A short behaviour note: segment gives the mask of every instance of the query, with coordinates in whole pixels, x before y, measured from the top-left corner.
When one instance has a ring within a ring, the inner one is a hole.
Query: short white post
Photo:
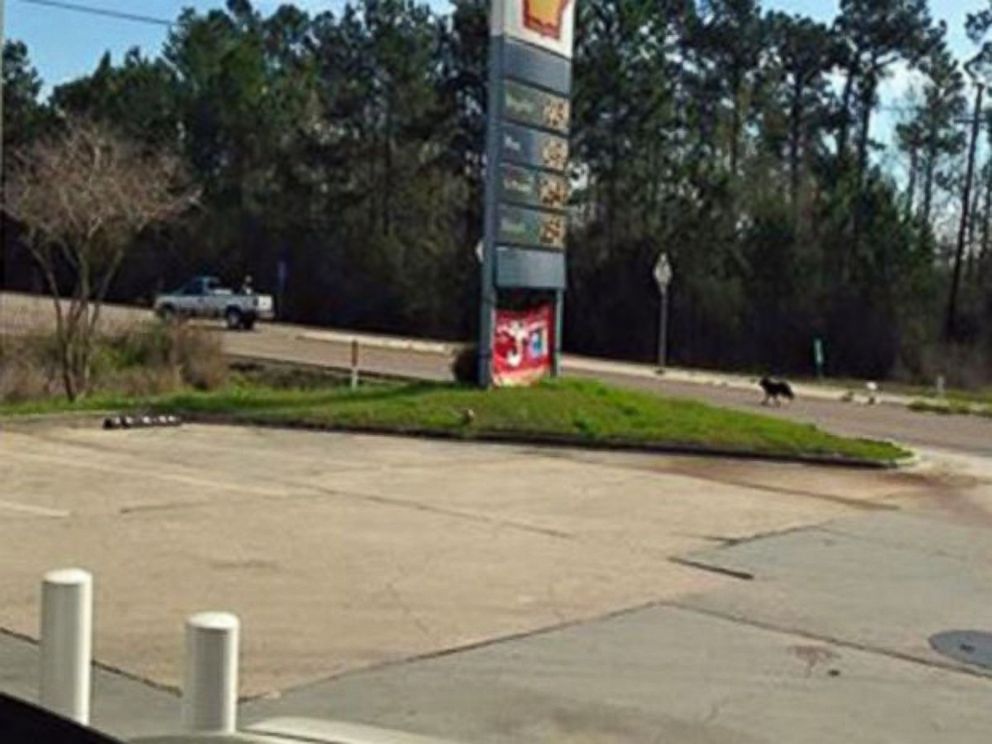
[[[359,341],[353,338],[351,346],[350,386],[353,391],[359,387]]]
[[[189,732],[234,733],[236,729],[238,678],[239,619],[230,613],[208,612],[191,616],[186,623],[186,649],[184,685],[182,693],[182,726]]]
[[[46,709],[84,725],[89,724],[92,648],[92,575],[86,571],[76,568],[51,571],[45,574],[42,584],[40,642],[41,673],[40,682],[40,704]]]

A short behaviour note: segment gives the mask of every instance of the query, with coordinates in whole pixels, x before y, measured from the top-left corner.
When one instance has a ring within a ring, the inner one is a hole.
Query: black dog
[[[795,398],[794,393],[789,383],[784,380],[776,380],[768,377],[764,377],[758,382],[765,395],[762,405],[767,405],[772,402],[776,405],[781,405],[781,399],[784,398],[792,402]]]

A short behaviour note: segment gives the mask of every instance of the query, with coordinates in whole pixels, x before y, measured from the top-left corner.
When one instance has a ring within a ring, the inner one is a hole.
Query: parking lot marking
[[[4,509],[19,512],[50,518],[66,518],[71,516],[71,512],[64,510],[53,509],[15,502],[0,500],[0,509]]]
[[[89,462],[79,459],[62,457],[37,453],[19,452],[18,458],[50,463],[66,467],[109,473],[119,476],[124,475],[136,477],[135,483],[142,483],[150,479],[203,488],[226,491],[236,491],[264,497],[283,497],[287,495],[287,489],[283,488],[261,487],[202,478],[174,473],[160,473],[145,467],[137,468],[115,463],[107,463]]]

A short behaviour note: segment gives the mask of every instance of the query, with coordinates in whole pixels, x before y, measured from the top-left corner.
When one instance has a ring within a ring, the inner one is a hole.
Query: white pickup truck
[[[156,296],[153,307],[155,314],[166,321],[181,318],[223,318],[230,329],[252,330],[257,320],[271,320],[274,316],[273,298],[269,295],[255,293],[247,288],[238,293],[222,286],[216,277],[200,276],[192,279],[177,291]]]

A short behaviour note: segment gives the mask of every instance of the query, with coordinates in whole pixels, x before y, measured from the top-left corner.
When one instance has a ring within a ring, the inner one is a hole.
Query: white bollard
[[[238,677],[239,619],[230,613],[208,612],[191,616],[186,622],[186,645],[185,674],[182,698],[182,725],[187,732],[234,733],[236,728]]]
[[[45,574],[42,585],[40,641],[41,672],[40,683],[40,703],[42,707],[84,725],[89,724],[92,650],[92,574],[80,569],[62,569]]]

